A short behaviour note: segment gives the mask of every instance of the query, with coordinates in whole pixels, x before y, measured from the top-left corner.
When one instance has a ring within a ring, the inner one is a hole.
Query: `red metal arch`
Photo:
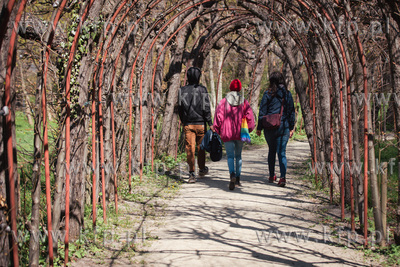
[[[152,88],[152,98],[154,101],[154,82],[156,71],[156,67],[159,60],[161,56],[161,54],[168,44],[172,39],[173,35],[174,36],[187,25],[193,21],[204,15],[205,14],[202,14],[189,21],[179,28],[168,40],[165,44],[160,53],[155,63],[155,66],[153,71]],[[154,154],[154,114],[153,114],[152,115],[152,168],[153,170]],[[210,11],[212,12],[222,12],[228,10],[226,9],[219,9],[215,10]],[[210,39],[209,37],[203,44],[202,48],[199,50],[202,50]],[[234,20],[224,25],[228,25],[233,22],[239,20],[237,19]],[[200,34],[195,43],[195,45],[202,35]],[[176,150],[178,149],[178,142],[177,140]],[[179,124],[178,128],[180,128],[180,121]],[[179,139],[179,132],[177,138]],[[152,107],[152,113],[153,113],[153,106]],[[209,27],[213,25],[212,23]],[[218,29],[222,28],[222,26],[219,28]],[[176,156],[177,155],[177,151],[176,151]],[[186,80],[186,75],[185,78]]]
[[[363,84],[365,99],[367,99],[368,95],[368,86],[367,73],[366,60],[363,47],[358,32],[354,28],[354,24],[350,24],[353,32],[353,36],[355,40],[357,45],[358,53],[362,67],[363,73]],[[368,206],[368,161],[364,160],[364,220],[364,242],[366,247],[368,243],[368,218],[367,214]],[[368,158],[368,104],[365,100],[364,111],[364,159]],[[350,17],[348,7],[345,7],[345,14],[348,21],[350,21]],[[339,5],[338,0],[334,1]]]
[[[91,0],[87,4],[83,13],[81,17],[80,22],[77,28],[76,33],[71,47],[67,67],[66,74],[66,88],[65,92],[66,96],[66,125],[65,123],[66,135],[65,143],[66,149],[65,148],[66,155],[66,189],[65,224],[65,266],[68,262],[69,244],[69,215],[70,181],[70,118],[70,106],[71,102],[70,97],[70,85],[72,66],[80,34],[80,30],[88,15],[89,11],[95,0]]]
[[[143,76],[143,72],[141,78],[142,79]],[[309,73],[309,68],[306,69],[308,70]],[[153,72],[153,77],[154,77],[154,72]],[[307,50],[304,49],[305,51]],[[295,29],[293,29],[294,31]],[[156,36],[155,38],[157,38]],[[153,84],[153,86],[155,85]],[[304,48],[304,45],[303,45]],[[148,57],[148,54],[147,54]],[[303,57],[306,58],[306,57]],[[313,79],[310,79],[313,80]],[[153,143],[153,140],[152,143]],[[299,38],[300,39],[300,38]],[[301,40],[300,41],[301,41]],[[150,49],[149,49],[150,50]],[[148,52],[149,53],[149,52]],[[307,52],[306,52],[307,53]],[[313,76],[312,76],[313,77]]]
[[[177,33],[181,30],[187,25],[196,19],[198,19],[198,17],[196,17],[196,18],[189,21],[182,26],[170,36],[170,37],[166,42],[162,48],[154,64],[155,66],[153,70],[152,81],[152,90],[151,88],[152,94],[152,120],[151,124],[152,130],[152,163],[151,161],[152,170],[154,170],[154,149],[155,143],[154,144],[155,138],[154,129],[154,87],[156,71],[157,65],[160,59],[163,52],[169,43]],[[224,17],[224,18],[211,24],[200,34],[199,35],[197,39],[196,39],[192,48],[192,53],[194,48],[200,39],[207,30],[207,29],[211,27],[222,20],[222,19],[226,19],[229,17]],[[228,9],[219,9],[217,11],[225,11]],[[180,128],[180,121],[179,124],[178,128]],[[179,138],[179,134],[178,132],[178,137],[176,138]],[[208,41],[206,40],[204,43]],[[185,78],[186,80],[186,76],[185,74]]]
[[[152,146],[154,146],[154,135],[152,135]],[[153,85],[154,86],[154,77],[155,71],[154,73],[155,69],[153,72],[153,82],[152,87]],[[153,123],[155,122],[153,120],[152,122],[152,127],[154,127]],[[154,87],[152,88],[152,89],[153,91]],[[296,30],[294,29],[293,29],[294,31]],[[300,38],[299,39],[301,42]],[[304,50],[306,51],[305,48]],[[152,131],[154,130],[153,128]],[[153,163],[153,159],[152,162]],[[153,164],[151,165],[153,166]],[[304,45],[303,46],[304,48]],[[308,71],[309,73],[309,70]],[[142,75],[143,77],[143,74]]]
[[[154,38],[146,55],[141,69],[141,73],[139,89],[139,108],[140,124],[139,122],[140,128],[140,140],[139,144],[140,148],[140,164],[139,168],[140,172],[140,181],[142,181],[143,171],[143,146],[142,142],[143,136],[143,131],[142,122],[143,116],[142,111],[143,113],[142,106],[142,95],[143,79],[144,71],[148,56],[157,39],[170,23],[172,23],[178,16],[191,9],[201,4],[203,4],[211,1],[213,0],[204,0],[202,1],[191,5],[191,6],[187,7],[173,16],[170,20],[159,29],[158,32]],[[132,86],[133,76],[136,64],[136,59],[135,61],[132,68],[131,76],[131,80],[130,89]],[[138,52],[139,53],[142,47],[142,45]],[[143,45],[144,43],[144,39],[142,44]],[[178,6],[174,7],[177,8]]]
[[[346,55],[344,51],[344,48],[339,35],[333,23],[332,22],[331,26],[337,38],[337,41],[340,47],[344,63],[344,67],[346,76],[346,85],[348,93],[348,100],[349,102],[350,94],[349,74]],[[316,144],[315,139],[316,135],[315,131],[316,129],[315,104],[315,94],[313,90],[313,112],[314,146],[314,157],[316,160]],[[342,219],[344,219],[344,171],[342,168],[342,190],[341,188],[342,194]],[[318,19],[314,12],[306,3],[301,0],[297,1],[302,5],[309,11],[313,14],[318,22]],[[350,165],[352,162],[352,150],[351,135],[349,133],[349,155]],[[324,16],[330,21],[332,21],[328,14],[324,8],[320,3],[316,3],[323,11]],[[352,200],[352,228],[354,231],[354,203]],[[350,178],[352,196],[351,197],[353,201],[353,191],[352,174]],[[351,118],[349,115],[349,132],[351,133],[351,122]],[[348,112],[351,112],[351,108],[348,104]],[[344,153],[341,153],[343,161]],[[314,81],[312,86],[314,89]],[[340,121],[343,123],[343,120]],[[343,112],[340,113],[343,114]],[[342,96],[341,99],[342,101]],[[341,106],[342,108],[342,103]]]
[[[346,77],[346,82],[348,97],[347,102],[348,100],[349,126],[349,160],[352,165],[352,153],[351,126],[351,101],[348,69],[346,56],[344,52],[344,48],[339,35],[333,23],[332,22],[331,26],[335,33],[338,42],[340,46],[343,57],[345,67]],[[363,71],[364,89],[365,99],[367,99],[368,89],[367,79],[366,60],[361,41],[357,32],[354,31],[354,25],[350,24],[353,30],[353,35],[356,42],[359,55],[362,66]],[[368,222],[367,218],[368,202],[368,164],[365,159],[364,166],[364,236],[365,240],[364,244],[367,245],[367,234]],[[369,104],[365,103],[364,110],[364,133],[364,158],[368,158],[368,122],[367,118],[368,114],[368,105]],[[352,230],[355,228],[354,223],[354,198],[353,191],[354,193],[352,177],[350,173],[351,193],[352,216],[351,220]],[[329,16],[325,8],[317,1],[312,1],[317,4],[319,8],[323,10],[324,15],[328,20],[332,21]],[[315,11],[310,8],[306,3],[301,0],[296,0],[301,4],[315,16]],[[343,203],[344,201],[342,197],[342,220],[344,217],[344,210]],[[348,20],[349,20],[348,9],[345,13]],[[339,6],[339,2],[336,0],[335,1]],[[343,177],[342,179],[342,185],[343,183]]]
[[[337,38],[337,42],[338,42],[341,49],[345,67],[346,80],[346,84],[348,96],[348,104],[351,100],[349,80],[349,76],[346,56],[344,52],[344,48],[339,35],[332,22],[331,26]],[[360,58],[363,66],[364,82],[364,91],[367,92],[366,83],[366,78],[365,57],[363,51],[362,45],[359,38],[357,33],[355,31],[354,36],[356,40]],[[350,118],[351,110],[351,106],[349,103],[348,105],[349,121],[349,141],[349,156],[350,164],[352,164],[352,151],[351,128],[351,116]],[[350,176],[351,190],[352,215],[351,218],[352,226],[352,230],[354,230],[354,204],[353,185],[352,176]],[[344,173],[342,173],[342,220],[344,217],[344,192],[343,194],[344,188],[343,189],[344,181]],[[323,11],[324,16],[328,18],[327,19],[331,21],[329,15],[321,4],[318,2],[316,3]],[[316,17],[314,13],[307,4],[300,0],[297,1],[304,6],[308,10]],[[364,179],[367,180],[367,168],[365,165],[364,172]],[[315,104],[313,105],[314,123],[314,131],[315,129]],[[365,239],[367,239],[366,233],[367,221],[365,221],[364,229],[365,235]],[[365,206],[365,213],[367,209],[367,206]],[[363,145],[367,146],[366,141]],[[366,116],[366,111],[366,107],[364,115]],[[315,131],[314,133],[314,141],[315,139]],[[365,135],[365,139],[367,139],[367,135]],[[348,13],[346,18],[349,18]],[[367,129],[366,125],[364,129]],[[364,205],[367,205],[366,201]],[[335,1],[339,4],[337,0]],[[368,216],[363,216],[366,218]],[[344,153],[341,154],[344,156]],[[315,142],[314,147],[315,149]],[[354,27],[354,25],[351,26]],[[367,149],[364,150],[367,151]]]
[[[100,68],[99,82],[98,91],[98,101],[99,123],[100,150],[100,164],[102,184],[102,192],[103,214],[103,219],[106,223],[106,209],[105,188],[104,151],[104,140],[103,123],[102,98],[102,79],[103,75],[104,65],[108,51],[113,39],[114,39],[119,26],[126,17],[128,13],[133,7],[137,0],[135,0],[127,9],[118,23],[118,27],[116,27],[113,31],[106,49],[104,53]],[[112,24],[122,9],[126,4],[127,0],[123,1],[111,19],[110,23],[107,26],[106,30],[105,35],[107,35],[110,29]],[[95,84],[96,77],[97,65],[105,41],[101,43],[96,60],[94,75],[93,84]],[[114,169],[115,167],[115,139],[113,133],[113,163]],[[114,191],[115,195],[115,202],[116,212],[118,209],[117,200],[117,196],[116,191]],[[114,184],[116,184],[116,176],[114,173]],[[93,209],[95,209],[95,205],[93,197]],[[114,131],[113,122],[112,118],[112,131]],[[95,129],[92,129],[94,136],[95,139]],[[94,180],[95,178],[95,171],[93,171]],[[92,147],[93,151],[95,151],[95,146]],[[92,103],[96,100],[92,99]],[[94,186],[93,190],[95,193],[95,188]],[[95,86],[93,90],[95,93]],[[95,186],[95,182],[93,185]]]
[[[15,187],[15,183],[13,143],[12,135],[11,114],[11,110],[6,117],[5,138],[6,136],[7,156],[8,164],[9,182],[10,201],[11,221],[11,229],[13,234],[11,239],[12,249],[12,257],[14,266],[19,266],[18,253],[18,246],[17,242],[14,238],[14,236],[17,236],[16,209],[18,208],[16,205]],[[10,38],[8,55],[6,67],[6,75],[4,96],[5,98],[5,106],[11,107],[11,81],[13,65],[13,61],[16,41],[17,39],[17,27],[12,27],[12,33]],[[28,0],[22,0],[19,6],[15,20],[13,25],[18,25],[21,19],[23,11]],[[12,9],[13,1],[11,1],[8,7]]]
[[[46,96],[47,84],[47,80],[48,64],[50,56],[50,50],[53,40],[56,28],[62,12],[65,7],[67,0],[63,0],[60,5],[55,16],[51,30],[49,34],[49,38],[47,41],[47,45],[45,51],[45,60],[43,66],[43,76],[42,102],[43,122],[43,126],[44,130],[43,134],[44,146],[45,173],[46,187],[46,198],[47,218],[48,236],[49,258],[49,265],[53,266],[54,255],[53,248],[52,225],[51,204],[51,195],[50,172],[49,152],[48,137],[48,124],[46,112],[47,112],[47,103]]]

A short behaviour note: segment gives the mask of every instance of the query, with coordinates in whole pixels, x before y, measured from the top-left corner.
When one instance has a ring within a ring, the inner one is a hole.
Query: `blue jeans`
[[[287,163],[286,154],[286,147],[289,139],[290,133],[289,128],[284,128],[282,127],[276,130],[264,130],[264,135],[269,147],[268,159],[269,173],[270,177],[275,176],[275,166],[276,154],[278,154],[279,163],[281,175],[280,178],[286,178]]]
[[[229,173],[234,173],[236,177],[240,177],[242,165],[242,159],[241,155],[243,146],[243,141],[237,140],[233,140],[235,141],[231,141],[225,142],[225,147],[227,155],[227,159],[228,163]],[[236,169],[235,166],[235,160],[236,162]]]

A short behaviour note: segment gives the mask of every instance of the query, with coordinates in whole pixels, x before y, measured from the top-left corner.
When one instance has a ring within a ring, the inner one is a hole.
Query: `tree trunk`
[[[333,191],[340,191],[340,187],[341,173],[340,169],[341,159],[341,140],[340,136],[341,132],[340,123],[340,106],[339,99],[340,77],[339,70],[338,66],[334,60],[333,61],[331,70],[332,84],[332,110],[333,126],[332,124],[333,130],[333,140],[334,145],[333,158],[334,158],[333,162],[334,166],[333,171]],[[332,51],[330,55],[333,59],[334,55]]]
[[[83,58],[78,81],[79,87],[79,99],[77,105],[83,108],[76,111],[75,117],[71,119],[71,146],[70,183],[71,187],[70,196],[70,237],[72,241],[79,237],[80,231],[83,226],[84,216],[84,196],[86,188],[86,180],[88,165],[87,166],[88,156],[88,136],[90,119],[88,115],[90,112],[87,105],[85,108],[85,103],[89,101],[89,94],[90,94],[86,77],[91,77],[93,63],[90,56],[87,56]]]
[[[375,167],[376,166],[375,157],[375,153],[374,142],[372,138],[368,142],[368,164],[370,168],[370,182],[371,192],[372,204],[374,217],[375,227],[375,231],[380,234],[375,235],[378,239],[382,237],[383,229],[382,221],[381,206],[380,196],[377,175]],[[369,110],[369,114],[368,123],[369,133],[373,133],[372,125],[372,121],[371,110]]]
[[[114,195],[114,191],[113,160],[112,141],[111,118],[111,106],[109,102],[110,101],[106,101],[105,112],[103,112],[104,130],[104,137],[105,135],[104,143],[105,163],[106,187],[106,197],[107,201],[112,201],[111,197]]]
[[[223,78],[222,80],[223,75],[223,71],[222,67],[224,59],[225,54],[224,47],[222,47],[220,51],[219,59],[218,64],[218,71],[215,73],[220,73],[220,77],[216,78],[218,79],[217,89],[217,93],[216,98],[217,96],[216,103],[218,103],[222,100],[223,82]]]
[[[39,266],[39,258],[40,254],[39,239],[32,237],[39,232],[40,214],[40,204],[41,182],[41,170],[42,156],[43,144],[41,136],[41,127],[43,118],[42,117],[43,115],[41,110],[42,96],[42,92],[43,88],[39,81],[35,95],[35,120],[34,127],[34,158],[32,176],[32,202],[31,225],[30,230],[31,236],[29,244],[29,266]],[[38,79],[41,79],[39,76]]]
[[[167,153],[170,155],[174,155],[176,154],[175,150],[178,130],[177,123],[177,108],[178,94],[180,86],[181,86],[180,81],[182,67],[183,55],[185,47],[185,43],[186,37],[190,32],[186,29],[180,31],[176,38],[176,43],[177,45],[172,57],[170,67],[169,73],[171,73],[171,78],[168,85],[168,96],[166,105],[164,113],[163,125],[159,141],[158,148],[158,153]]]
[[[136,53],[132,53],[135,44],[134,40],[128,40],[128,42],[124,45],[121,56],[120,60],[121,64],[121,72],[119,77],[116,83],[116,92],[113,94],[118,96],[118,100],[115,104],[115,109],[117,110],[115,114],[116,130],[116,140],[119,140],[116,144],[117,150],[117,162],[120,164],[117,164],[119,173],[124,177],[127,177],[128,171],[128,159],[129,149],[128,144],[129,130],[126,121],[129,121],[129,96],[129,87],[130,67],[132,66]],[[134,30],[132,34],[136,34]],[[138,27],[134,28],[137,29]]]
[[[196,22],[192,22],[191,27],[187,27],[179,31],[175,38],[175,42],[171,47],[171,52],[170,67],[165,79],[168,80],[167,95],[163,117],[162,127],[157,146],[157,153],[160,154],[166,153],[170,155],[175,155],[176,151],[178,131],[178,118],[177,105],[179,88],[181,87],[181,77],[182,65],[184,60],[185,48],[188,37],[191,34]],[[203,11],[203,7],[199,7],[196,11],[191,11],[186,13],[186,17],[181,17],[182,20],[177,22],[171,30],[173,32],[179,24],[193,18]],[[201,68],[201,64],[195,62],[194,65]]]
[[[21,87],[23,96],[25,101],[24,110],[26,116],[29,124],[32,125],[33,125],[33,121],[30,106],[31,105],[30,102],[29,97],[26,88],[26,84],[25,82],[23,69],[22,64],[19,64],[20,69],[21,81]]]
[[[269,30],[262,26],[258,26],[258,29],[261,34],[260,41],[257,45],[257,50],[256,57],[257,57],[254,63],[254,80],[252,84],[252,88],[250,88],[251,92],[251,98],[249,99],[250,105],[256,118],[258,116],[258,112],[260,95],[263,90],[261,87],[261,83],[267,62],[268,56],[267,47],[271,41],[271,34]]]
[[[162,85],[164,74],[164,68],[165,64],[166,52],[164,51],[161,55],[157,64],[154,83],[154,96],[152,104],[154,108],[154,115],[153,113],[154,119],[154,147],[152,147],[155,157],[156,155],[157,136],[158,128],[158,123],[161,118],[160,117],[163,104],[165,101],[165,96],[163,92],[164,91]],[[156,55],[160,55],[162,46],[165,42],[169,36],[166,32],[160,37],[160,43],[156,47]]]
[[[388,190],[388,167],[388,163],[383,161],[382,166],[382,170],[383,172],[381,177],[382,177],[381,203],[381,207],[382,227],[381,237],[382,239],[380,243],[384,248],[387,244],[386,245],[387,233],[387,214],[388,194],[387,196]]]
[[[56,166],[55,174],[54,193],[54,198],[52,214],[52,230],[57,233],[59,231],[60,227],[62,211],[63,210],[62,205],[63,201],[62,201],[65,172],[65,125],[59,125],[60,136],[61,135],[56,146],[58,152]],[[58,246],[58,241],[64,242],[63,238],[57,236],[57,240],[55,237],[53,240],[53,246],[54,258],[58,257],[57,256]],[[62,112],[60,117],[63,118],[66,113]]]
[[[90,111],[89,106],[85,104],[89,101],[90,90],[89,86],[92,84],[87,81],[87,77],[92,77],[94,67],[94,63],[92,59],[92,55],[98,48],[94,40],[90,40],[86,47],[89,53],[82,55],[81,64],[79,71],[79,76],[76,77],[77,81],[75,87],[77,93],[75,93],[78,98],[73,109],[73,115],[71,118],[71,129],[70,133],[71,143],[70,184],[70,228],[69,230],[70,240],[75,240],[79,237],[81,229],[84,225],[84,199],[86,187],[86,178],[88,174],[88,137],[90,118]],[[98,17],[102,10],[104,3],[104,1],[95,1],[92,6],[87,20],[93,20]],[[71,87],[71,92],[75,91]]]
[[[364,219],[364,180],[362,175],[358,171],[354,171],[353,174],[355,203],[356,205],[356,212],[358,212],[359,220],[360,222],[364,222],[363,217]],[[361,166],[361,156],[359,136],[359,118],[358,109],[354,108],[352,110],[353,139],[354,155],[354,161],[353,163],[357,168],[353,168],[353,170],[357,170],[359,166]],[[352,98],[353,107],[357,107],[356,99]],[[360,171],[362,171],[361,167]]]
[[[149,60],[147,60],[146,65],[142,70],[144,59],[148,50],[150,47],[151,41],[147,40],[143,46],[143,51],[146,51],[146,53],[142,53],[139,58],[137,68],[141,69],[141,71],[137,73],[136,89],[135,96],[135,103],[137,103],[134,113],[135,118],[134,125],[134,132],[132,148],[133,148],[133,158],[134,162],[132,166],[136,174],[140,174],[140,170],[144,168],[141,164],[145,162],[145,156],[146,132],[146,126],[150,125],[146,120],[148,101],[148,97],[147,93],[149,89],[145,80],[143,78],[142,91],[142,100],[140,97],[140,83],[142,72],[145,77],[149,70]],[[142,122],[140,116],[140,112],[142,112]],[[142,132],[139,131],[142,126]],[[146,28],[148,27],[146,24]],[[151,58],[151,56],[148,57]]]
[[[399,34],[400,30],[400,25],[396,23],[396,21],[390,16],[390,25],[395,28],[392,28],[387,36],[388,41],[389,53],[391,60],[390,59],[391,75],[391,81],[394,94],[396,98],[395,105],[396,130],[397,129],[400,129],[400,103],[399,99],[400,93],[400,38]],[[400,172],[399,170],[398,183],[398,197],[396,213],[396,227],[394,231],[394,236],[396,244],[400,246]],[[400,162],[400,135],[397,130],[397,138],[398,158],[398,162]],[[395,16],[394,14],[391,16]]]
[[[361,166],[360,134],[360,125],[364,125],[361,120],[363,116],[360,116],[359,113],[362,110],[354,96],[352,99],[353,106],[352,113],[353,136],[354,158],[354,164],[357,166]],[[363,226],[364,218],[364,178],[362,174],[361,176],[362,169],[360,169],[360,174],[358,171],[353,173],[354,185],[356,208],[356,212],[358,212],[359,220]],[[360,93],[359,89],[363,82],[360,82],[360,78],[362,78],[362,70],[359,64],[354,64],[355,79],[352,83],[352,92]],[[354,59],[355,62],[359,62],[358,60]],[[360,229],[364,229],[361,226]]]
[[[5,138],[7,134],[5,122],[6,120],[4,116],[0,116],[0,167],[0,184],[4,186],[0,186],[0,197],[5,200],[7,200],[7,204],[1,207],[0,208],[6,211],[9,215],[11,206],[10,204],[9,179],[7,151],[6,138]],[[17,12],[17,8],[14,8],[11,13],[7,27],[4,31],[4,37],[1,44],[0,61],[0,108],[2,109],[5,104],[4,92],[6,73],[6,69],[10,38],[14,24],[13,24]],[[13,143],[14,158],[13,162],[14,170],[15,192],[15,207],[18,219],[19,201],[19,188],[17,166],[18,168],[17,161],[15,137],[15,94],[13,84],[11,86],[11,107],[8,107],[11,114],[11,124],[12,129],[11,131]],[[12,236],[3,230],[0,234],[0,266],[8,266],[10,261],[10,252],[11,254],[10,245]],[[8,1],[2,1],[0,4],[0,23],[3,22],[5,12]],[[0,216],[0,223],[10,225],[10,217],[7,222],[4,216]],[[12,68],[14,68],[15,59]]]
[[[212,51],[210,51],[209,58],[209,67],[208,65],[209,71],[209,76],[208,74],[210,87],[209,89],[210,93],[210,104],[212,116],[214,118],[215,110],[218,104],[216,101],[216,91],[215,87],[214,70],[214,63],[213,65],[214,59],[214,52]]]
[[[8,178],[8,171],[7,154],[5,138],[5,117],[0,115],[0,180],[0,184],[5,185]],[[6,63],[8,51],[8,45],[11,33],[9,29],[11,28],[11,23],[9,23],[8,28],[1,47],[0,58],[0,99],[1,101],[0,106],[1,110],[5,104],[4,91],[4,86],[6,70]],[[10,261],[9,234],[3,230],[0,234],[0,266],[8,266]],[[8,214],[9,212],[9,207],[7,204],[3,204],[0,208],[0,222],[2,227],[9,225],[5,213]],[[6,186],[0,186],[0,198],[4,203],[8,198],[7,193]],[[5,11],[6,5],[8,1],[2,1],[0,6],[1,10],[0,11],[2,15]],[[0,23],[3,20],[4,16],[0,16]]]
[[[325,66],[329,63],[324,59],[323,51],[320,46],[316,39],[313,43],[313,52],[312,54],[315,71],[317,82],[316,86],[317,90],[317,95],[316,100],[318,104],[318,115],[317,117],[319,129],[322,129],[319,132],[320,139],[319,145],[321,153],[320,154],[320,162],[325,164],[326,160],[330,158],[330,86],[327,72]],[[329,172],[325,172],[322,176],[322,180],[323,186],[327,186],[329,182],[327,174]],[[326,166],[325,171],[331,166]]]
[[[150,93],[152,79],[143,79],[142,90],[142,98],[140,101],[141,105],[136,109],[135,124],[135,133],[133,145],[134,151],[135,151],[134,156],[135,162],[137,162],[138,170],[139,171],[145,167],[145,165],[149,164],[151,153],[151,96],[151,91]],[[151,58],[154,50],[154,46],[149,55],[149,57],[143,70],[144,77],[152,77],[152,71],[153,71]],[[145,43],[145,47],[144,51],[148,51],[150,47],[150,43],[149,41]],[[143,66],[144,58],[145,53],[143,56],[143,60],[140,60],[139,67]],[[140,98],[139,89],[139,83],[138,86],[137,98]],[[140,121],[140,109],[142,109],[142,118]],[[138,79],[140,82],[140,75]],[[140,126],[142,131],[140,133]]]
[[[306,92],[307,92],[307,85],[303,78],[301,70],[301,63],[297,60],[297,56],[294,41],[287,38],[287,35],[286,38],[278,38],[278,43],[286,57],[291,68],[294,81],[295,85],[296,93],[298,94],[302,110],[302,114],[304,122],[304,126],[310,147],[312,153],[313,151],[313,120],[312,113],[309,102],[309,97]]]

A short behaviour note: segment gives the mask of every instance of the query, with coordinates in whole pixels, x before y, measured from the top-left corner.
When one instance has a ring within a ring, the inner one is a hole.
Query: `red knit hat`
[[[239,79],[235,79],[231,82],[230,86],[230,90],[233,91],[240,91],[242,87],[241,83]]]

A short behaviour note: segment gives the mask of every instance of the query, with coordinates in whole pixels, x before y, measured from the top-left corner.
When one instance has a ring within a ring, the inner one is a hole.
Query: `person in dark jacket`
[[[196,183],[195,170],[195,151],[197,146],[198,152],[197,160],[199,169],[199,175],[203,176],[208,173],[208,169],[205,165],[205,151],[199,148],[206,131],[206,124],[209,124],[211,130],[213,130],[209,96],[206,88],[199,84],[201,74],[201,70],[196,67],[190,67],[187,72],[187,85],[180,88],[178,98],[178,110],[180,118],[184,128],[185,138],[185,144],[187,156],[187,162],[189,166],[189,183]]]
[[[295,112],[292,94],[287,88],[283,75],[279,72],[273,72],[270,76],[270,84],[268,89],[264,94],[260,105],[257,131],[257,135],[260,136],[263,129],[262,119],[264,115],[272,114],[276,114],[280,113],[282,104],[284,105],[279,128],[271,130],[264,129],[264,135],[269,147],[268,159],[269,173],[269,182],[272,183],[276,180],[275,169],[275,162],[276,154],[278,154],[281,175],[277,186],[285,187],[286,183],[286,173],[287,167],[286,148],[289,138],[293,137],[295,122]]]

